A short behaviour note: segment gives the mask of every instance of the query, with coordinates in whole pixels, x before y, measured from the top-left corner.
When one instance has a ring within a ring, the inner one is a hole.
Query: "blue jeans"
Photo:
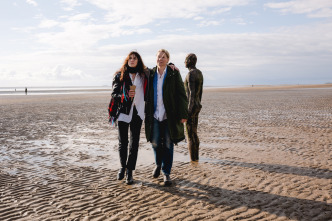
[[[168,126],[167,119],[161,122],[157,121],[159,120],[154,119],[153,126],[152,143],[152,147],[154,151],[155,159],[156,166],[161,167],[162,171],[165,175],[170,175],[171,170],[173,162],[173,158],[174,146],[173,142],[171,140]]]

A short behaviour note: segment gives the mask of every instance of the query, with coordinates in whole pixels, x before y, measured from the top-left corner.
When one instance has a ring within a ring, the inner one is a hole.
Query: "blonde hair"
[[[170,55],[168,51],[165,49],[159,49],[157,53],[157,55],[161,52],[165,53],[168,59],[170,59]]]

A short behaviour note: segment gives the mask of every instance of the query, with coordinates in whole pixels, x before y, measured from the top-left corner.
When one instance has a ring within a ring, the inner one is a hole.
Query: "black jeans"
[[[119,143],[119,155],[120,159],[121,167],[126,168],[130,170],[135,170],[137,158],[139,144],[141,125],[142,127],[142,119],[138,116],[137,111],[135,106],[134,105],[132,119],[130,123],[127,123],[122,121],[118,121],[118,131],[119,137],[118,135]],[[128,152],[128,128],[130,128],[130,136],[129,151],[129,155]]]

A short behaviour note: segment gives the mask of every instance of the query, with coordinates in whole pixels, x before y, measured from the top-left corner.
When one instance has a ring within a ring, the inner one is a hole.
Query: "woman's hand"
[[[178,68],[172,63],[169,63],[169,65],[173,71],[175,70],[179,72],[180,72]]]
[[[129,97],[132,98],[135,96],[135,90],[129,90]]]

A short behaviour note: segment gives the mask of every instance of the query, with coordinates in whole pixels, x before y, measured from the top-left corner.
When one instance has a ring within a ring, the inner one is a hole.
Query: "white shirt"
[[[157,70],[157,101],[156,110],[154,114],[154,118],[161,122],[162,121],[166,119],[167,119],[166,113],[163,101],[163,83],[165,75],[167,71],[167,67],[166,67],[162,75],[160,75],[158,69]]]
[[[137,73],[133,83],[136,87],[135,92],[135,96],[130,110],[129,115],[123,114],[125,113],[120,113],[119,118],[118,116],[118,121],[122,121],[128,123],[130,123],[132,119],[134,105],[135,105],[138,113],[138,115],[143,121],[144,119],[144,110],[145,106],[144,99],[144,85],[143,78]],[[133,79],[133,74],[130,74],[130,78]]]

